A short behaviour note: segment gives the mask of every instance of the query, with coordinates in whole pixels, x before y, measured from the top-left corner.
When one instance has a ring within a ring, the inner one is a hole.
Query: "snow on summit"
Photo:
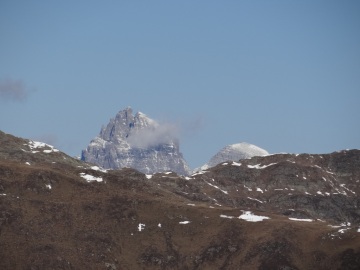
[[[236,162],[242,159],[247,159],[256,156],[265,156],[269,154],[266,150],[252,144],[241,142],[243,143],[238,143],[227,146],[223,148],[210,159],[208,163],[200,167],[200,169],[195,169],[195,171],[200,170],[205,170],[211,167],[213,167],[221,163],[228,161],[234,161]]]

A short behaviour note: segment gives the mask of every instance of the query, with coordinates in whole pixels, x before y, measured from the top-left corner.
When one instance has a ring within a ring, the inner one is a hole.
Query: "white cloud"
[[[128,141],[133,147],[142,148],[146,148],[162,144],[170,143],[176,141],[179,133],[179,129],[176,125],[167,123],[163,123],[153,127],[148,127],[137,131],[129,136]]]

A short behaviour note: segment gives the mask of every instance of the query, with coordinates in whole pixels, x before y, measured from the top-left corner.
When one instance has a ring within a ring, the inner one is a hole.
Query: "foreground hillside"
[[[327,155],[275,155],[264,157],[256,157],[238,162],[224,163],[190,177],[180,177],[172,172],[146,175],[132,169],[105,171],[95,166],[73,159],[50,146],[14,137],[0,132],[0,269],[330,269],[360,269],[360,184],[360,150],[344,151]]]

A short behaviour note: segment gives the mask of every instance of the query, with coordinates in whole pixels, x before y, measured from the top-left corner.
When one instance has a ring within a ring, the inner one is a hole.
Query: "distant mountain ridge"
[[[213,167],[223,162],[230,161],[239,161],[239,160],[251,158],[255,156],[265,156],[270,154],[267,151],[255,145],[244,142],[238,143],[229,145],[224,147],[211,158],[208,163],[205,164],[199,168],[198,168],[193,171],[205,170],[211,167]]]
[[[96,164],[106,169],[118,169],[126,167],[133,168],[141,172],[149,174],[160,172],[172,171],[181,175],[187,175],[191,172],[179,149],[179,144],[174,134],[174,131],[171,126],[162,125],[140,112],[133,115],[132,108],[128,107],[119,112],[114,119],[111,119],[107,126],[103,127],[99,135],[92,140],[86,149],[82,151],[82,160],[88,162]]]

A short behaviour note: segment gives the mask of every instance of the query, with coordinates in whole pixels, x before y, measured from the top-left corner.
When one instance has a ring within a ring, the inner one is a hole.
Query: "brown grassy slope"
[[[354,228],[332,239],[330,235],[338,231],[321,222],[310,223],[289,221],[286,217],[264,212],[256,212],[271,218],[262,222],[253,223],[237,219],[220,218],[220,214],[237,217],[242,213],[241,209],[226,207],[209,208],[209,203],[193,202],[164,188],[156,183],[146,179],[144,175],[130,169],[105,173],[64,165],[52,164],[37,166],[30,166],[2,160],[0,164],[0,184],[4,195],[0,196],[0,269],[316,269],[357,269],[360,265],[359,259],[360,235]],[[88,183],[78,175],[82,172],[103,177],[104,181]],[[139,233],[138,228],[139,223],[145,224],[145,229]],[[190,224],[179,224],[180,221],[190,221]],[[46,188],[47,184],[51,184],[51,189]]]

